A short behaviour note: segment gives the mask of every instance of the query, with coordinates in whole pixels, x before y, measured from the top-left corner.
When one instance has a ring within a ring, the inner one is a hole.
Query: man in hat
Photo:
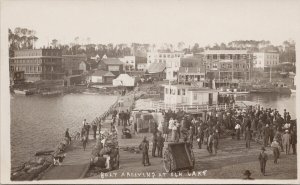
[[[265,148],[263,147],[262,146],[261,151],[258,158],[260,163],[260,169],[262,174],[265,175],[265,171],[266,163],[268,159],[268,157],[266,153],[265,152]]]
[[[157,138],[157,145],[158,153],[158,157],[161,157],[162,159],[162,153],[164,145],[165,140],[162,136],[162,134],[160,131],[159,134]]]
[[[245,175],[245,178],[243,179],[248,180],[252,180],[254,179],[249,176],[251,176],[251,172],[248,170],[244,170],[246,171],[242,174]]]
[[[152,141],[152,157],[156,157],[155,152],[156,154],[157,142],[157,132],[155,132],[157,131],[153,132]]]
[[[290,149],[290,145],[291,135],[289,134],[289,130],[285,130],[285,134],[283,134],[282,139],[282,143],[285,150],[286,154],[289,154]]]
[[[277,140],[277,138],[275,138],[271,144],[272,149],[273,147],[274,162],[275,164],[279,163],[277,161],[280,155],[280,146]]]
[[[143,140],[139,146],[139,149],[142,150],[143,157],[142,158],[142,163],[144,166],[149,165],[147,166],[151,165],[149,161],[148,150],[149,152],[149,141],[148,143],[147,138],[146,135],[143,139]]]

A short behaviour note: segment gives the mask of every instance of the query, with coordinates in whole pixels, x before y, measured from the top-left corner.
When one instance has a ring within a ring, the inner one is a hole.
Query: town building
[[[166,75],[166,72],[165,74],[166,67],[164,63],[162,62],[160,63],[152,63],[147,70],[144,75],[149,78],[151,77],[152,79],[161,80],[165,79]]]
[[[109,71],[97,70],[95,71],[90,75],[88,79],[87,79],[89,83],[107,84],[112,84],[112,83],[116,76],[111,72]]]
[[[82,54],[78,55],[62,55],[62,59],[63,69],[66,75],[75,75],[82,74],[82,73],[87,71],[87,67],[86,60],[87,62],[87,57],[85,54]]]
[[[235,83],[239,83],[239,81],[248,81],[251,77],[251,73],[253,66],[253,55],[246,50],[205,50],[204,53],[204,58],[206,62],[206,79],[209,80],[216,79],[216,84],[221,85],[221,83],[225,83],[229,82],[230,83],[234,82]]]
[[[213,89],[205,88],[200,88],[187,85],[178,84],[174,85],[168,84],[170,85],[162,85],[164,88],[164,103],[167,105],[216,105],[218,102],[218,91]]]
[[[147,65],[149,68],[150,64],[158,62],[156,63],[158,63],[162,62],[166,64],[167,61],[170,60],[172,61],[173,59],[175,62],[179,59],[177,58],[181,58],[185,55],[184,54],[183,52],[176,52],[160,51],[152,51],[147,53]]]
[[[123,73],[124,72],[123,67],[123,63],[117,58],[106,58],[108,59],[103,59],[99,62],[98,67],[98,69],[105,71],[109,71],[113,73],[115,76],[119,76],[118,75]]]
[[[178,81],[179,83],[194,82],[201,82],[205,81],[206,66],[205,62],[202,58],[196,57],[191,57],[187,58],[181,58],[180,63],[180,65],[178,73]]]
[[[142,57],[136,56],[136,63],[135,61],[136,65],[136,70],[139,71],[144,71],[144,73],[147,69],[147,59],[146,57]]]
[[[253,62],[254,66],[254,68],[258,68],[263,69],[266,67],[270,67],[275,66],[279,64],[279,53],[275,51],[273,52],[259,52],[253,53],[254,58]]]
[[[117,86],[130,87],[134,87],[135,85],[135,78],[130,76],[127,74],[120,74],[117,78],[113,80],[113,86]]]
[[[35,82],[41,80],[53,80],[62,79],[64,75],[62,65],[62,49],[42,48],[44,49],[31,49],[15,50],[13,57],[10,58],[10,70],[12,74],[15,72],[24,71],[24,77],[26,82]]]
[[[136,60],[135,56],[125,56],[121,58],[118,59],[123,63],[123,70],[126,71],[132,71],[136,69]]]

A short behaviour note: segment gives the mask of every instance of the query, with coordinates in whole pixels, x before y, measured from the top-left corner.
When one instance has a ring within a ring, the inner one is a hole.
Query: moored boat
[[[41,95],[46,96],[54,96],[63,94],[63,91],[57,90],[55,91],[49,91],[41,92]]]
[[[25,90],[15,89],[14,92],[15,94],[20,95],[30,95],[34,94],[34,92],[30,90]]]

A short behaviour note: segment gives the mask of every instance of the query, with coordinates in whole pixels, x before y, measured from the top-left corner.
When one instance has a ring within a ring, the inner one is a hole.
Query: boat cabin
[[[164,87],[164,103],[167,104],[172,105],[176,105],[180,104],[183,105],[214,105],[218,103],[218,91],[213,89],[208,88],[204,88],[194,87],[187,85],[182,85],[179,84],[175,85],[163,85]]]

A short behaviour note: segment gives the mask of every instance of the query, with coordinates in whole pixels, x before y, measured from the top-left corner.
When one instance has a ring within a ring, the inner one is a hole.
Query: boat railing
[[[153,101],[155,102],[151,102],[151,107],[155,110],[166,110],[170,109],[174,111],[177,110],[182,110],[186,112],[200,112],[214,110],[218,110],[222,109],[225,110],[229,108],[244,108],[248,106],[245,103],[241,102],[240,102],[237,104],[220,104],[210,105],[206,104],[202,105],[190,105],[170,104],[166,104],[162,102],[157,102]]]

